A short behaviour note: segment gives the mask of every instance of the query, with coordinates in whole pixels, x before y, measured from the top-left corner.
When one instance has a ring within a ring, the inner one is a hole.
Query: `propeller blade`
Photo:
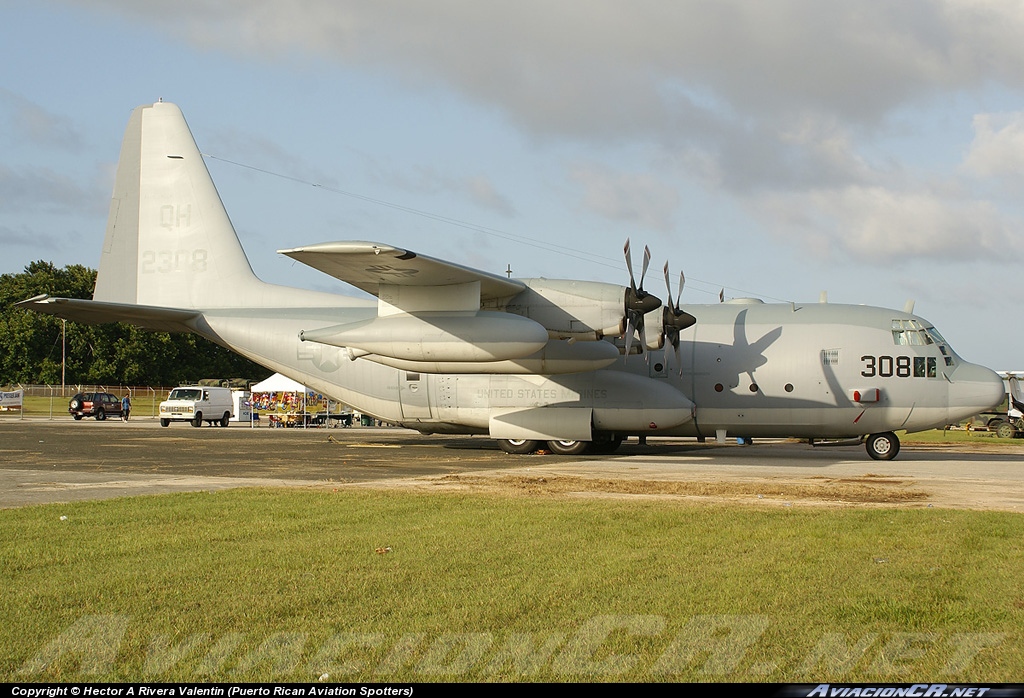
[[[637,287],[634,278],[631,257],[630,242],[628,237],[624,246],[624,255],[629,276],[631,289],[636,293]]]
[[[685,284],[685,277],[683,272],[681,270],[680,275],[680,279],[678,288],[678,292],[675,304],[676,309],[680,308],[681,294]]]
[[[635,330],[634,321],[631,313],[627,322],[625,337],[625,356],[628,357],[630,352]]]
[[[666,286],[667,296],[666,304],[674,314],[675,308],[673,305],[671,290],[669,268],[669,263],[666,261],[663,269]]]
[[[642,271],[641,276],[639,288],[642,289],[645,276],[649,266],[651,258],[651,254],[648,246],[645,245],[643,259]]]

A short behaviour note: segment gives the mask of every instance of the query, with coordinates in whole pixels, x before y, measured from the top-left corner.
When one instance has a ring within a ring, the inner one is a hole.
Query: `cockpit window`
[[[938,331],[933,327],[927,327],[925,330],[927,334],[934,343],[938,345],[941,352],[944,358],[945,366],[952,366],[954,363],[953,354],[946,341]]]
[[[892,319],[892,332],[894,344],[898,346],[916,346],[937,345],[943,357],[946,366],[954,366],[954,354],[949,347],[947,342],[934,327],[926,327],[916,320],[912,319]],[[934,376],[933,371],[926,368],[926,372],[929,377]]]
[[[892,322],[892,331],[894,342],[897,346],[922,346],[934,343],[932,339],[920,323],[915,320],[906,320],[894,319]]]

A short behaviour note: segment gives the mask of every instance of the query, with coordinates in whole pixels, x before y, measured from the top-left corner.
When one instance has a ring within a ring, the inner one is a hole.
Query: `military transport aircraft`
[[[642,287],[651,257],[646,249],[639,284],[635,280],[627,241],[628,286],[575,280],[512,279],[374,242],[328,242],[286,249],[280,252],[376,296],[376,301],[267,284],[254,275],[179,107],[163,101],[134,109],[124,137],[93,301],[39,296],[19,303],[20,307],[85,323],[124,322],[156,330],[194,332],[375,417],[428,433],[488,434],[509,453],[527,453],[542,447],[559,454],[614,451],[626,436],[791,437],[820,441],[863,441],[874,459],[892,459],[900,449],[896,430],[919,431],[946,425],[992,407],[1003,398],[1003,383],[993,371],[961,360],[931,324],[911,312],[824,303],[769,305],[753,298],[682,308],[669,287],[665,304]]]

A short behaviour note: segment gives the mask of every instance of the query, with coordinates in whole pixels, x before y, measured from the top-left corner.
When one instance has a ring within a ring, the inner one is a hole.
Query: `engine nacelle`
[[[427,362],[490,362],[518,359],[532,355],[543,349],[548,341],[548,331],[536,322],[513,314],[483,311],[479,312],[398,314],[374,318],[370,320],[299,332],[301,341],[311,341],[357,350],[356,354],[374,354],[401,360]]]
[[[542,325],[553,339],[575,338],[592,341],[607,336],[620,336],[625,329],[624,312],[625,286],[596,282],[538,279],[521,279],[528,289],[508,301],[504,308],[508,312],[528,318]]]
[[[607,341],[582,341],[550,340],[542,350],[523,358],[498,361],[486,361],[468,362],[412,361],[371,354],[364,356],[368,360],[405,371],[435,374],[460,374],[559,375],[595,371],[608,367],[620,358],[620,352],[615,345]]]

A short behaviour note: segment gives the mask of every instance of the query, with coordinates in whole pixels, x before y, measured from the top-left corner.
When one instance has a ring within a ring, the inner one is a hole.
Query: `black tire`
[[[202,426],[202,412],[196,412],[193,419],[190,422],[192,426],[198,428]]]
[[[72,415],[75,421],[79,421],[82,420],[83,416],[80,414],[75,414],[73,415]]]
[[[624,437],[616,434],[595,434],[595,438],[590,447],[589,451],[596,454],[607,455],[614,453],[622,444]]]
[[[225,413],[222,417],[219,423],[220,427],[228,427],[230,420],[230,413]]]
[[[866,449],[870,457],[875,460],[892,460],[899,453],[900,447],[900,443],[898,438],[893,432],[884,432],[886,433],[873,434],[869,436],[866,442]]]
[[[70,407],[72,410],[76,410],[80,409],[81,405],[80,401],[77,399],[73,399],[70,403]]]
[[[161,427],[168,427],[170,423],[170,420],[165,418],[160,418],[160,423]]]
[[[511,454],[529,454],[535,452],[540,445],[538,441],[534,440],[516,439],[512,440],[506,439],[498,439],[497,441],[500,448],[505,452]]]
[[[1015,426],[1009,422],[1003,421],[996,427],[995,431],[998,438],[1012,439],[1016,436],[1017,430]]]
[[[94,418],[98,421],[103,421],[106,419],[106,415],[103,409],[101,407],[96,413]]]
[[[587,441],[565,440],[553,440],[547,442],[548,450],[558,455],[579,455],[585,452],[589,447],[591,442]]]

